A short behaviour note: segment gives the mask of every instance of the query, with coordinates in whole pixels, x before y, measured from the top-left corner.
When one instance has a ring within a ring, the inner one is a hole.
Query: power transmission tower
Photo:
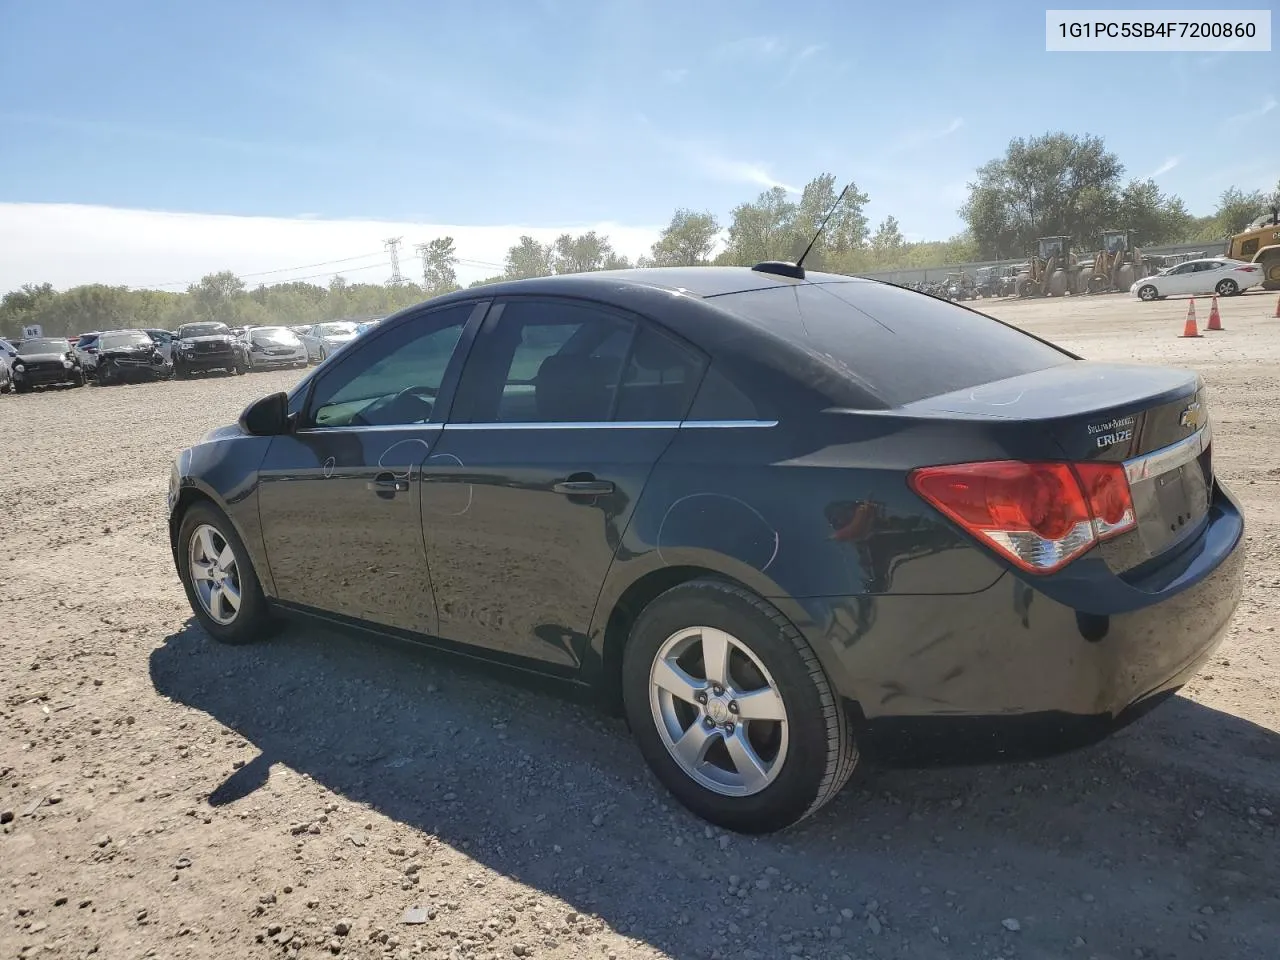
[[[401,272],[399,257],[399,247],[402,241],[402,236],[385,240],[384,245],[389,251],[392,270],[391,276],[388,282],[392,285],[399,285],[405,282]]]
[[[429,243],[420,243],[414,246],[421,260],[424,283],[429,283],[428,270],[429,265],[428,254],[430,247]]]

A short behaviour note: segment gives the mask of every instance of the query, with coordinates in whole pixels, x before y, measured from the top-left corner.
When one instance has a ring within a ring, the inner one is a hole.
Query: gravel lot
[[[1219,472],[1245,501],[1251,561],[1244,600],[1222,652],[1183,694],[1102,745],[1032,765],[934,770],[861,769],[839,799],[789,834],[751,840],[713,832],[678,808],[652,781],[621,724],[552,690],[401,646],[295,627],[260,648],[219,648],[195,628],[168,555],[163,493],[175,451],[298,374],[278,373],[0,398],[0,485],[7,507],[0,551],[0,957],[368,957],[971,958],[1274,958],[1280,951],[1280,328],[1272,293],[1223,301],[1225,332],[1179,340],[1186,300],[1144,305],[1116,296],[1078,301],[996,304],[989,311],[1097,359],[1176,363],[1201,369],[1211,387]]]

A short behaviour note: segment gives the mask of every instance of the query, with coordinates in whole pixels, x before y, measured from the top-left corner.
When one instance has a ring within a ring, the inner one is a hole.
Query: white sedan
[[[1264,282],[1265,276],[1260,265],[1226,258],[1207,258],[1187,261],[1135,282],[1129,290],[1143,301],[1152,301],[1174,295],[1216,294],[1223,297],[1232,296]]]

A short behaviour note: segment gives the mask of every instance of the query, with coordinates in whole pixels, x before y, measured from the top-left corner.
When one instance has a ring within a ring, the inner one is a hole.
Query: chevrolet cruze
[[[399,636],[551,675],[594,690],[626,716],[645,761],[678,800],[714,824],[749,833],[780,829],[820,809],[852,775],[862,746],[928,736],[1001,737],[1030,723],[1050,732],[1050,746],[1102,736],[1182,686],[1219,644],[1241,596],[1244,523],[1239,505],[1215,474],[1208,396],[1194,371],[1090,361],[966,307],[883,283],[768,263],[754,268],[643,269],[516,281],[460,291],[400,312],[345,347],[288,392],[265,397],[177,457],[168,494],[173,557],[198,621],[214,639],[239,644],[268,636],[285,614]]]

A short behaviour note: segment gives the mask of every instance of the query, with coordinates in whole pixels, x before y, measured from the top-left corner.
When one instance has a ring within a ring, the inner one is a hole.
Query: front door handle
[[[393,474],[381,474],[365,484],[367,489],[381,495],[390,493],[407,492],[410,487],[408,480],[394,478]]]
[[[593,480],[565,480],[554,484],[553,489],[555,493],[573,496],[595,496],[612,494],[615,488],[613,483],[609,481]]]

